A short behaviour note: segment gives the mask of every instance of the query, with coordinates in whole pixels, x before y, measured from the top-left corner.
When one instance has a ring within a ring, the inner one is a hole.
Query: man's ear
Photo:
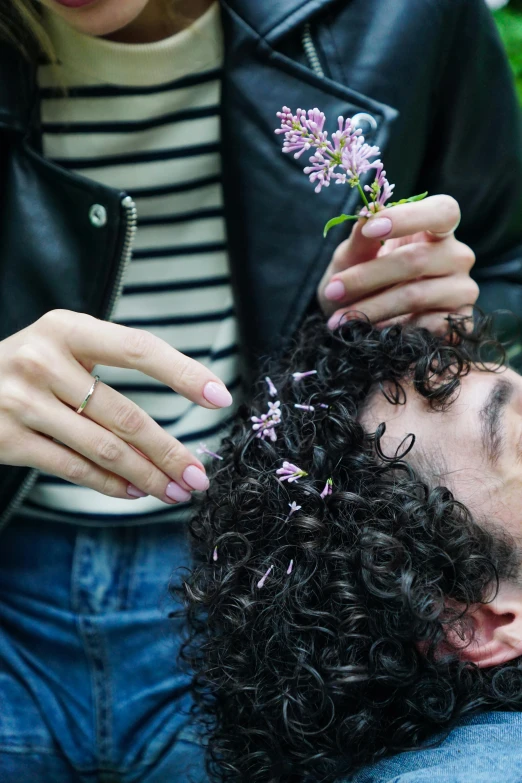
[[[471,609],[467,615],[473,633],[470,642],[463,645],[463,638],[457,638],[455,631],[448,634],[448,641],[452,642],[460,651],[460,659],[470,661],[483,668],[503,664],[522,655],[522,588],[510,583],[501,583],[499,590],[494,600],[486,604],[479,604]]]

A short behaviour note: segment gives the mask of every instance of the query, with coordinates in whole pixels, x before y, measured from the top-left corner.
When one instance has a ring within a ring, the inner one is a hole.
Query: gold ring
[[[76,411],[76,413],[81,415],[94,392],[96,387],[100,380],[99,376],[96,375],[92,384],[86,396]]]

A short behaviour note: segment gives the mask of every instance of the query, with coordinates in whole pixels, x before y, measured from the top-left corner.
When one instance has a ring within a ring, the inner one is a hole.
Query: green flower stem
[[[357,186],[357,187],[365,205],[368,209],[370,212],[370,206],[364,191],[362,187],[358,181]]]

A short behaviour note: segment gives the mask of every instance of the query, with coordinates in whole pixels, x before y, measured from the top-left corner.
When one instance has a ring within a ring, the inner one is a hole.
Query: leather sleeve
[[[481,288],[480,305],[486,310],[509,308],[522,317],[522,142],[520,112],[507,59],[490,12],[483,0],[447,0],[446,46],[441,74],[434,97],[433,123],[422,177],[430,193],[449,193],[459,201],[463,214],[457,237],[475,250],[477,261],[473,273]]]

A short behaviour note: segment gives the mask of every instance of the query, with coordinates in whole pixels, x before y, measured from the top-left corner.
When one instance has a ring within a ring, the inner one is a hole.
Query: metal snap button
[[[369,130],[373,131],[377,129],[378,125],[377,120],[370,114],[361,112],[356,114],[352,118],[352,122],[355,126],[360,127],[364,130],[364,125],[361,125],[361,123],[366,123],[370,126]]]
[[[90,207],[89,213],[89,218],[92,225],[96,227],[103,227],[107,222],[107,212],[104,206],[99,204],[95,204]]]

